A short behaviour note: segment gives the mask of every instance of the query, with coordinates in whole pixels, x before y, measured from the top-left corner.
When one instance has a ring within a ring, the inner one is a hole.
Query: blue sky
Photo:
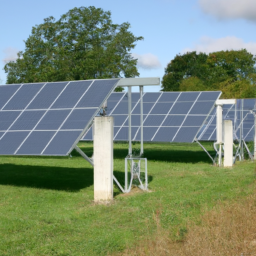
[[[28,0],[19,1],[15,0],[0,0],[0,77],[3,85],[6,79],[6,75],[3,70],[5,63],[11,60],[15,60],[17,51],[24,50],[24,42],[30,34],[32,27],[43,22],[46,17],[53,16],[58,20],[62,14],[75,7],[87,6],[93,6],[101,8],[106,11],[111,11],[113,22],[119,24],[126,22],[131,23],[131,32],[136,36],[143,36],[144,40],[139,42],[132,52],[138,60],[138,69],[140,73],[140,77],[163,77],[165,68],[170,61],[174,58],[176,54],[194,50],[207,53],[220,50],[237,49],[245,48],[252,53],[256,55],[256,0],[144,0],[72,0],[46,0],[42,1]],[[146,88],[145,91],[160,91],[160,86]]]

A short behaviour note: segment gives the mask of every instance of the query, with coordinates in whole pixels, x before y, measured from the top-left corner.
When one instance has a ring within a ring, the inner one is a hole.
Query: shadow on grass
[[[146,158],[150,161],[161,161],[168,162],[189,163],[195,163],[202,162],[212,164],[212,161],[206,153],[202,150],[185,150],[172,149],[170,148],[169,150],[165,149],[160,149],[158,148],[157,150],[153,148],[152,149],[146,148],[144,151],[144,156],[142,156]],[[127,153],[127,149],[118,149],[114,150],[114,158],[119,159],[123,159],[126,157]],[[209,151],[210,155],[214,157],[215,151],[211,150],[213,151]]]
[[[79,190],[93,185],[93,168],[65,168],[61,167],[41,166],[13,165],[15,164],[0,164],[0,185],[9,185],[47,189],[59,190],[75,192]]]
[[[145,149],[145,156],[148,160],[159,161],[185,163],[193,163],[195,164],[200,162],[212,164],[212,161],[207,154],[203,151],[197,150],[199,151],[192,151],[186,150],[188,151],[182,150],[157,150],[159,151],[151,150],[147,149],[146,151]],[[209,151],[210,155],[214,157],[215,152],[213,151]]]
[[[58,190],[70,192],[76,192],[80,190],[93,185],[93,168],[70,168],[42,166],[29,166],[25,165],[5,164],[0,164],[0,185],[8,185],[24,187],[31,187],[36,188]],[[124,188],[124,172],[116,171],[115,169],[114,174],[118,181]],[[149,182],[153,180],[153,176],[149,176],[148,179]],[[121,193],[121,191],[114,194],[117,195]]]
[[[195,163],[202,162],[212,164],[212,161],[206,153],[196,144],[188,144],[188,149],[184,151],[184,146],[181,142],[180,146],[175,145],[175,149],[171,143],[169,149],[164,148],[162,149],[158,148],[154,148],[154,144],[151,144],[153,148],[148,148],[148,147],[144,149],[144,157],[149,160],[158,161],[170,162],[187,163]],[[127,156],[128,150],[128,143],[126,148],[118,148],[114,149],[114,159],[123,159]],[[92,155],[93,147],[80,147],[88,156]],[[213,158],[215,156],[215,152],[213,149],[208,151]],[[78,152],[72,152],[72,155],[78,155]]]

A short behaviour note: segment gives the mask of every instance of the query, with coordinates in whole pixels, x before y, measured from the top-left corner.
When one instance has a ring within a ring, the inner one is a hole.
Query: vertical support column
[[[217,105],[217,110],[216,125],[216,129],[217,143],[219,146],[219,156],[218,163],[220,167],[221,165],[222,152],[221,152],[223,141],[223,132],[222,134],[223,130],[222,117],[222,110],[223,112],[222,105],[220,104]]]
[[[129,150],[128,154],[131,158],[132,154],[132,143],[131,139],[132,141],[131,134],[131,115],[132,101],[131,90],[131,86],[129,86],[128,89],[128,121],[129,125],[128,132],[129,148]]]
[[[141,144],[140,155],[143,155],[144,153],[143,137],[143,86],[140,86],[140,117],[141,133]]]
[[[243,109],[244,101],[245,100],[241,99],[241,104],[240,119],[240,139],[241,155],[241,160],[244,160],[244,152],[243,137]]]
[[[112,200],[113,198],[113,117],[101,116],[103,117],[95,117],[94,122],[94,201],[98,202]]]
[[[225,120],[224,123],[224,148],[224,167],[232,167],[233,163],[233,128],[232,121],[230,120]]]

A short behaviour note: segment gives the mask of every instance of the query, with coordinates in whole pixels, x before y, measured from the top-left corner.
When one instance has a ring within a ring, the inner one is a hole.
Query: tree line
[[[111,12],[91,6],[71,9],[57,20],[52,16],[45,19],[43,23],[32,27],[31,35],[25,41],[25,50],[18,53],[17,60],[7,63],[4,68],[7,75],[7,83],[25,83],[98,79],[122,77],[134,77],[139,76],[136,59],[132,57],[131,50],[135,48],[137,42],[144,39],[140,36],[136,37],[130,30],[130,24],[126,22],[121,24],[114,24],[111,19]],[[222,90],[222,98],[256,98],[256,57],[245,49],[239,50],[221,51],[208,54],[204,53],[190,52],[176,55],[166,67],[162,81],[161,91],[209,91]]]
[[[140,36],[136,38],[130,30],[130,25],[128,22],[120,24],[114,24],[111,19],[111,12],[90,6],[71,9],[58,20],[51,16],[45,19],[43,23],[32,28],[32,33],[25,42],[25,50],[18,53],[18,60],[7,63],[4,68],[7,75],[7,83],[28,83],[46,81],[64,81],[77,80],[98,79],[120,77],[131,77],[140,76],[136,66],[137,60],[132,57],[130,52],[135,46],[137,41],[144,39]]]
[[[245,49],[214,52],[209,54],[193,52],[188,52],[182,55],[180,54],[176,55],[174,59],[167,65],[162,81],[162,91],[214,91],[218,90],[222,91],[222,98],[256,98],[256,57]]]

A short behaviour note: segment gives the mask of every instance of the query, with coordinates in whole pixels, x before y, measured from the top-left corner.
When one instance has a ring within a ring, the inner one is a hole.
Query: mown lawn
[[[124,196],[115,186],[115,198],[113,203],[106,205],[96,205],[93,201],[93,169],[84,159],[74,152],[71,157],[0,157],[0,255],[73,255],[104,255],[114,253],[139,244],[144,239],[153,235],[156,229],[154,218],[155,214],[159,216],[163,227],[168,230],[173,240],[182,240],[187,232],[186,224],[188,220],[197,220],[202,212],[207,208],[211,209],[217,202],[246,196],[253,192],[253,183],[255,179],[254,163],[250,161],[239,162],[231,169],[214,167],[205,152],[196,144],[145,144],[145,156],[148,160],[149,187],[151,192],[139,192]],[[124,176],[124,159],[127,154],[128,145],[124,143],[114,144],[114,174],[122,183]],[[79,145],[88,155],[92,154],[93,148],[91,143],[80,143]],[[211,144],[205,144],[213,155]],[[140,146],[136,143],[135,148]]]

